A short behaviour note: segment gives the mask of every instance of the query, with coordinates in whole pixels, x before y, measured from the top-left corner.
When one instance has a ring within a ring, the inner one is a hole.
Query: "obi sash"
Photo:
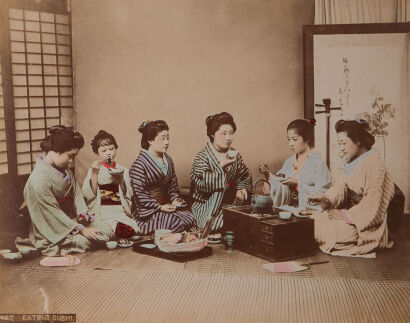
[[[72,194],[72,189],[66,196],[59,200],[58,201],[59,206],[61,210],[65,213],[71,218],[75,218],[76,216],[75,212],[74,211],[74,202]]]
[[[157,200],[158,203],[162,205],[167,204],[168,200],[169,202],[168,191],[168,187],[164,185],[157,185],[159,186],[154,186],[147,190],[149,191],[149,192],[155,200]]]
[[[101,198],[101,205],[121,205],[121,203],[119,191],[119,185],[117,184],[102,184],[104,185],[99,185],[100,194]]]

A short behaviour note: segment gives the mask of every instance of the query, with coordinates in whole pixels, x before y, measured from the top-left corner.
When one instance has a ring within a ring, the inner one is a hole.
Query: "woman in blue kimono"
[[[136,221],[140,229],[143,234],[149,234],[158,229],[169,229],[175,232],[179,232],[188,230],[196,224],[192,214],[185,208],[186,202],[182,199],[178,186],[173,162],[170,156],[166,152],[169,146],[169,128],[165,121],[158,120],[154,121],[144,122],[139,128],[139,132],[142,133],[141,145],[142,149],[138,157],[134,162],[130,170],[130,176],[134,197],[135,215]]]
[[[249,170],[244,163],[241,155],[231,147],[237,127],[232,117],[229,113],[223,112],[206,118],[206,123],[209,140],[205,146],[196,156],[192,167],[191,174],[193,193],[193,201],[192,211],[200,228],[204,228],[210,218],[215,218],[212,224],[212,229],[217,230],[221,228],[223,224],[221,205],[226,204],[242,204],[249,200],[252,189],[252,178]]]
[[[296,153],[285,160],[281,169],[277,171],[276,176],[272,174],[266,164],[260,164],[259,171],[264,175],[271,185],[270,192],[275,206],[295,204],[294,201],[298,199],[298,205],[301,210],[306,207],[308,196],[314,194],[324,193],[329,186],[331,181],[330,173],[328,167],[322,159],[319,153],[314,151],[314,133],[313,124],[306,120],[298,119],[291,122],[287,128],[287,136],[289,147]]]

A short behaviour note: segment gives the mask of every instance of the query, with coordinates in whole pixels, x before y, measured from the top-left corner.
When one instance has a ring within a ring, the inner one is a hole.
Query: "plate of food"
[[[170,253],[187,252],[196,252],[201,250],[206,247],[207,243],[207,239],[203,239],[199,238],[199,234],[191,232],[183,232],[181,233],[173,233],[160,238],[157,244],[158,247],[161,251]]]
[[[133,245],[133,242],[131,241],[126,240],[128,239],[122,239],[118,241],[118,246],[124,248],[125,248],[129,247]]]

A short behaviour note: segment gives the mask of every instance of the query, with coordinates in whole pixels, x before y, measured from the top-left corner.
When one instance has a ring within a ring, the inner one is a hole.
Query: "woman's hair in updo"
[[[218,131],[221,126],[227,124],[231,125],[235,133],[237,129],[237,128],[232,116],[228,113],[227,112],[224,112],[210,116],[207,117],[205,122],[207,127],[207,134],[211,142],[213,142],[215,133]]]
[[[291,122],[290,122],[287,128],[287,131],[294,129],[298,135],[302,137],[304,142],[306,142],[310,148],[314,147],[314,125],[310,122],[306,120],[302,119],[297,119]]]
[[[169,128],[169,127],[165,121],[161,120],[158,120],[154,121],[146,121],[141,124],[138,129],[138,130],[142,135],[141,142],[141,146],[144,150],[149,148],[149,141],[150,141],[154,140],[157,135],[162,131],[167,130],[168,132]]]
[[[114,137],[114,136],[104,130],[100,130],[95,136],[91,143],[92,149],[94,153],[98,154],[98,150],[100,146],[106,146],[113,145],[117,150],[118,146]]]
[[[41,149],[47,153],[50,151],[61,153],[69,151],[76,148],[81,149],[84,145],[84,138],[79,132],[75,132],[70,128],[60,125],[59,126],[55,126],[49,129],[49,134],[40,144]]]
[[[369,126],[367,122],[361,119],[355,120],[339,120],[335,125],[335,129],[337,133],[345,132],[347,136],[352,140],[355,145],[364,147],[369,151],[375,142],[374,136],[368,132]]]

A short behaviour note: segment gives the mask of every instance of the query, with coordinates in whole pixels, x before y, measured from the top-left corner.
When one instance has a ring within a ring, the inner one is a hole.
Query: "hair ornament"
[[[316,119],[315,118],[311,118],[310,121],[310,122],[314,127],[316,124]]]

